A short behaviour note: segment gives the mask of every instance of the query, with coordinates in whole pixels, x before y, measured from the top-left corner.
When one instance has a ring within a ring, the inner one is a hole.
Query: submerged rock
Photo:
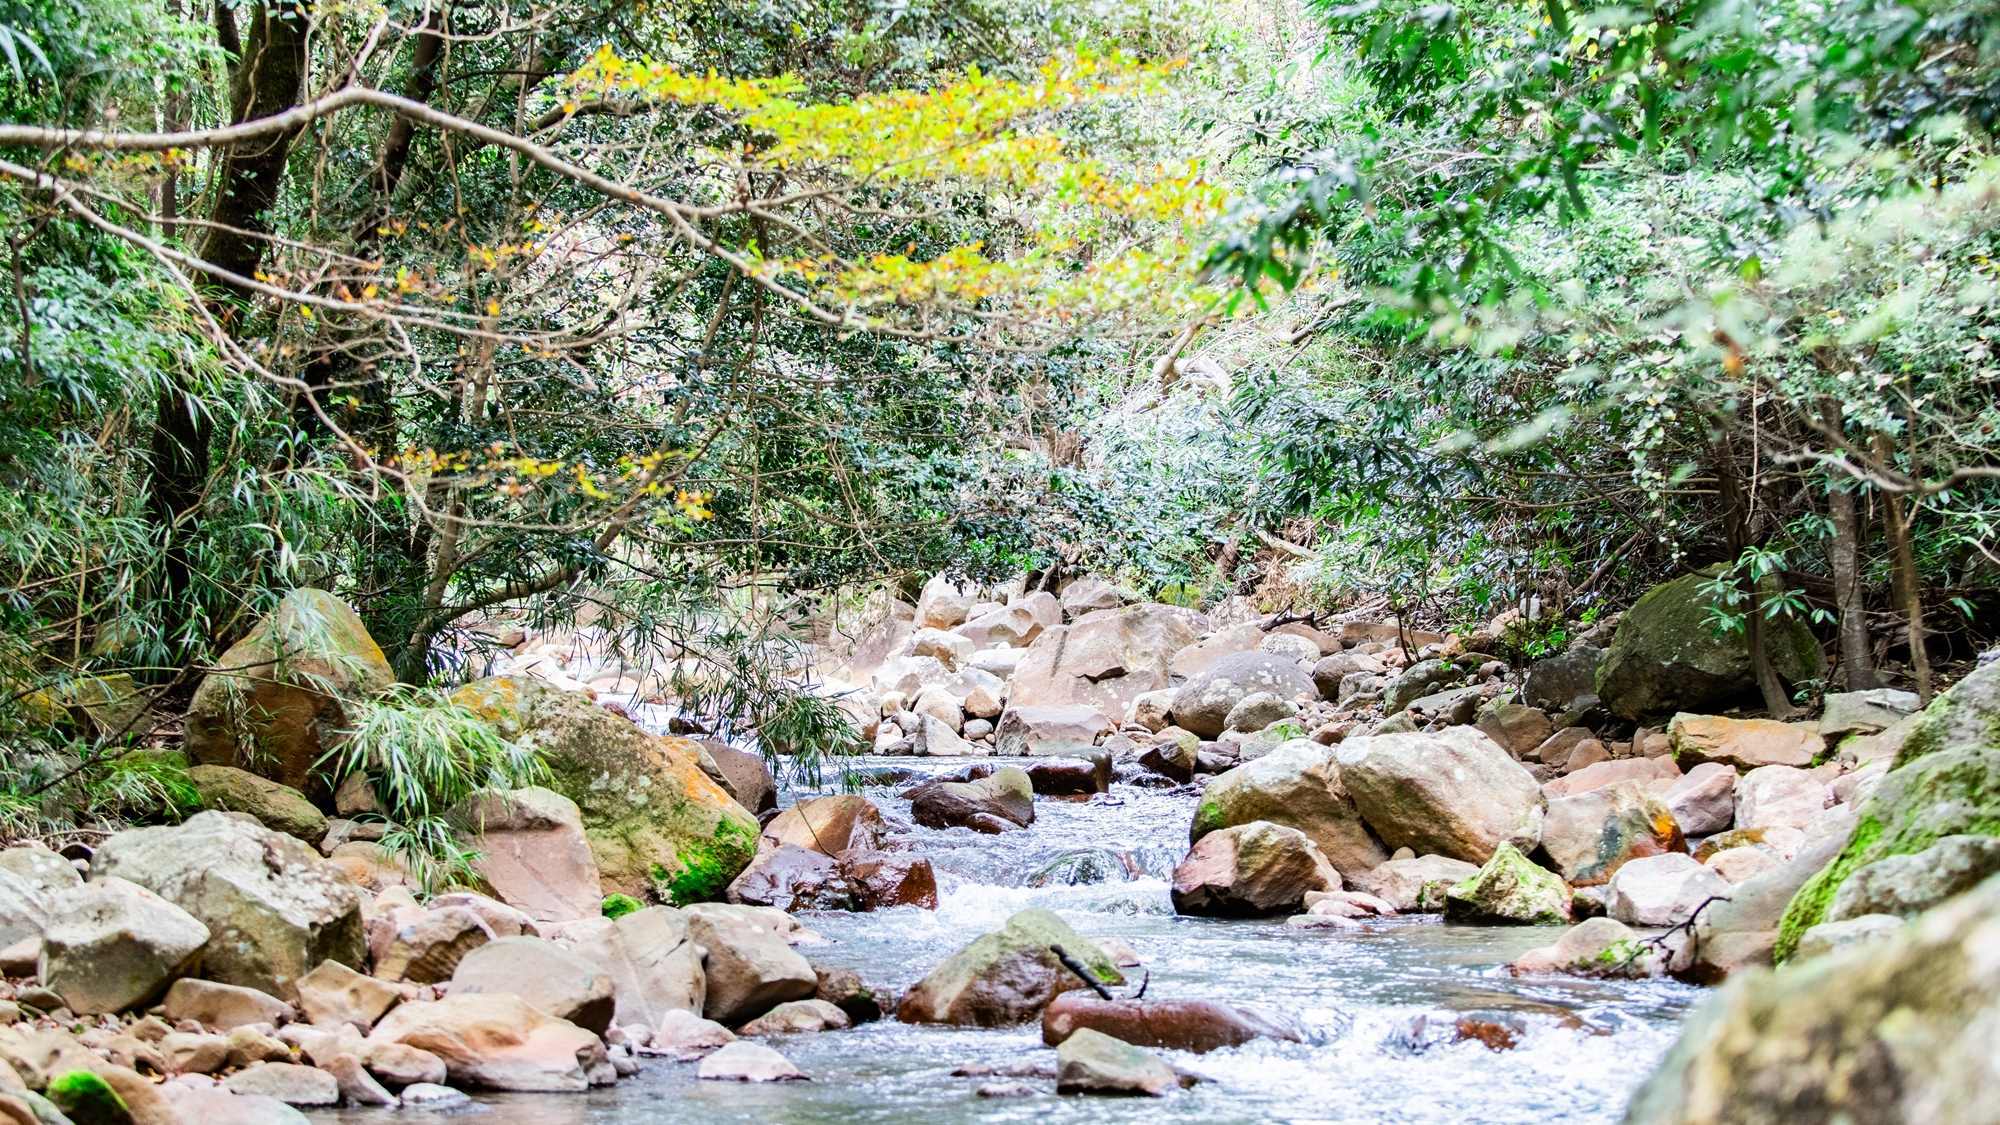
[[[748,1082],[805,1081],[810,1078],[786,1057],[769,1047],[740,1040],[728,1043],[704,1057],[696,1070],[700,1080]]]
[[[1149,1052],[1094,1030],[1082,1029],[1067,1037],[1057,1048],[1058,1066],[1058,1093],[1160,1097],[1193,1084],[1196,1080],[1177,1071],[1163,1060]]]
[[[1044,1011],[1042,1022],[1043,1043],[1055,1047],[1081,1029],[1096,1030],[1132,1045],[1202,1053],[1240,1045],[1262,1038],[1294,1042],[1306,1040],[1301,1027],[1248,1008],[1204,1000],[1105,1000],[1081,990],[1059,994]]]

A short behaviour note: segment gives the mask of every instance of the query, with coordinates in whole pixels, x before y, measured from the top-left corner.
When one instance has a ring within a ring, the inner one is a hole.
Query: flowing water
[[[1316,1038],[1310,1043],[1263,1042],[1199,1056],[1168,1052],[1171,1061],[1205,1081],[1165,1100],[1058,1097],[1052,1080],[952,1077],[966,1064],[1037,1064],[1053,1068],[1054,1052],[1040,1043],[1039,1025],[1010,1030],[953,1030],[877,1022],[850,1031],[798,1035],[770,1041],[813,1078],[813,1082],[752,1085],[696,1081],[694,1064],[649,1058],[641,1075],[588,1095],[489,1096],[453,1115],[494,1125],[628,1125],[693,1122],[796,1123],[1131,1122],[1588,1122],[1617,1120],[1629,1095],[1667,1048],[1698,990],[1671,983],[1511,978],[1502,967],[1519,953],[1554,940],[1559,928],[1445,927],[1433,917],[1378,920],[1360,931],[1298,930],[1274,923],[1183,918],[1173,914],[1165,877],[1184,850],[1196,793],[1120,785],[1088,801],[1039,798],[1033,827],[997,836],[913,828],[911,846],[932,858],[940,880],[940,909],[801,916],[827,943],[803,949],[819,965],[852,967],[883,994],[894,996],[946,956],[1026,906],[1052,908],[1084,935],[1123,939],[1144,959],[1151,998],[1199,997],[1257,1005],[1304,1022]],[[1452,1035],[1461,1013],[1480,1013],[1514,1029],[1517,1045],[1502,1051]],[[906,783],[864,789],[891,817],[906,818],[908,804],[894,796]],[[1024,1082],[1041,1093],[995,1100],[975,1093],[983,1083]],[[963,763],[929,759],[873,761],[926,773],[949,772]],[[338,1114],[341,1122],[411,1121],[406,1111]]]

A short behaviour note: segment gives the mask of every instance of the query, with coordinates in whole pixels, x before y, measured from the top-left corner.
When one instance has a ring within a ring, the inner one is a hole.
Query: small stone
[[[1084,1028],[1072,1032],[1057,1048],[1059,1093],[1076,1094],[1163,1096],[1194,1083],[1194,1079],[1183,1075],[1157,1055],[1092,1029]]]
[[[470,1100],[469,1096],[457,1090],[441,1084],[428,1082],[409,1085],[401,1091],[401,1101],[404,1106],[419,1106],[431,1108],[439,1108],[467,1104]]]
[[[334,1075],[318,1068],[291,1063],[267,1062],[254,1065],[223,1080],[222,1086],[233,1093],[268,1097],[292,1106],[322,1106],[338,1104],[341,1094],[340,1086]]]
[[[739,1040],[727,1044],[702,1059],[696,1074],[700,1080],[751,1082],[787,1081],[806,1081],[808,1076],[777,1051],[761,1045]]]

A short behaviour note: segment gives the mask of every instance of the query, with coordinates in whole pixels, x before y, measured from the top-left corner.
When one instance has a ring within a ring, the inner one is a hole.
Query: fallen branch
[[[1111,1001],[1116,999],[1106,986],[1088,971],[1087,967],[1071,955],[1061,945],[1052,945],[1048,948],[1054,953],[1062,965],[1078,977],[1104,1000]]]

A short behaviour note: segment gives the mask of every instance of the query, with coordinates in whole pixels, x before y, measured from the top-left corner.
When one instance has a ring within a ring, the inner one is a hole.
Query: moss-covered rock
[[[1837,857],[1797,891],[1780,927],[1775,955],[1780,962],[1791,955],[1804,931],[1825,920],[1836,893],[1853,874],[1878,860],[1922,852],[1948,836],[2000,836],[2000,664],[1988,664],[1933,702],[1892,767],[1862,805],[1853,834]]]
[[[602,916],[614,920],[644,909],[644,903],[629,895],[615,893],[604,897],[601,906]]]
[[[1640,598],[1621,619],[1597,676],[1597,694],[1611,712],[1631,719],[1677,711],[1702,711],[1756,693],[1748,645],[1741,633],[1718,634],[1710,615],[1711,602],[1702,589],[1712,575],[1696,572],[1656,586]],[[1789,618],[1766,623],[1763,634],[1775,671],[1790,684],[1824,676],[1826,658],[1805,622]]]
[[[756,853],[758,822],[701,768],[701,746],[687,739],[652,734],[579,693],[565,692],[528,677],[500,677],[475,681],[459,689],[452,698],[493,722],[502,735],[538,751],[550,772],[548,787],[576,803],[606,891],[680,904],[716,900]]]
[[[327,833],[328,818],[297,790],[232,766],[200,765],[188,769],[187,776],[206,808],[249,814],[270,829],[317,845]]]
[[[1099,945],[1080,935],[1053,912],[1037,908],[1015,913],[1001,930],[979,938],[944,961],[908,991],[898,1008],[897,1017],[904,1022],[990,1027],[1017,1024],[1037,1017],[1052,998],[1065,990],[1085,987],[1085,983],[1063,965],[1052,947],[1060,947],[1101,983],[1122,984],[1124,979],[1110,956]]]
[[[185,749],[192,762],[240,767],[315,797],[328,796],[328,785],[315,766],[349,726],[347,702],[385,689],[395,682],[393,670],[357,615],[342,600],[320,589],[295,589],[245,637],[229,648],[197,688],[187,714]]]
[[[2000,923],[2000,876],[1913,921],[1893,936],[1773,971],[1754,969],[1733,980],[1689,1021],[1659,1069],[1635,1095],[1625,1118],[1627,1125],[1719,1125],[1747,1122],[1986,1122],[1994,1120],[1995,1035],[2000,1032],[2000,959],[1993,956],[1994,935]]]
[[[102,1077],[89,1071],[73,1070],[53,1077],[47,1086],[46,1097],[76,1125],[133,1125],[134,1119],[128,1106]]]
[[[1511,844],[1502,843],[1478,873],[1451,888],[1446,895],[1445,916],[1448,922],[1483,924],[1552,925],[1568,923],[1571,912],[1571,891],[1559,876],[1536,865]]]

